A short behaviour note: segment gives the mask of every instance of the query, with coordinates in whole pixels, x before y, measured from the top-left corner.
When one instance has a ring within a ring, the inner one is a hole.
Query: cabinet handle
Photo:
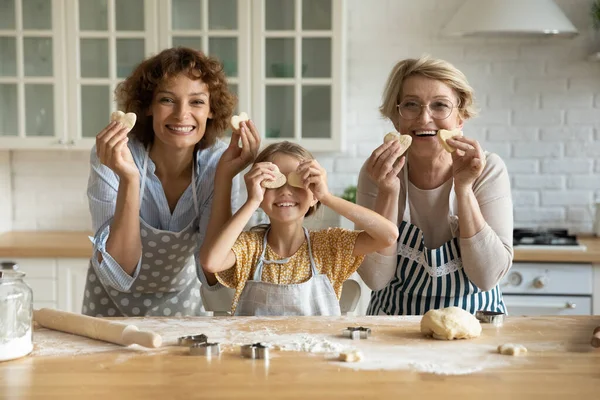
[[[61,139],[63,138],[59,139],[56,143],[56,144],[61,145],[65,145],[66,143],[65,139]]]
[[[18,270],[18,265],[16,262],[12,261],[7,261],[5,262],[1,262],[0,265],[1,270],[6,271],[14,271]]]
[[[72,138],[69,142],[69,145],[75,145],[76,143],[77,142],[73,139]]]

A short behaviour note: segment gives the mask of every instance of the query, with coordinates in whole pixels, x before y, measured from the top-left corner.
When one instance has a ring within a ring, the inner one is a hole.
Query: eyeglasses
[[[434,119],[439,120],[443,120],[449,117],[455,107],[449,100],[436,100],[426,105],[421,104],[414,100],[406,100],[397,105],[398,111],[401,117],[410,120],[418,118],[421,114],[424,107],[426,107],[430,116]]]

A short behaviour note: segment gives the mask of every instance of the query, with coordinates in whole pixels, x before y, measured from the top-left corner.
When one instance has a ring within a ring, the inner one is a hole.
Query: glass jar
[[[24,281],[25,274],[21,272],[1,270],[0,273],[0,361],[10,360],[22,357],[30,353],[33,349],[32,336],[33,294],[32,290]]]

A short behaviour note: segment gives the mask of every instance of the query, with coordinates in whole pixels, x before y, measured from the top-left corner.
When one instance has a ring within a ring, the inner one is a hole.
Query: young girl
[[[233,315],[340,315],[339,300],[343,283],[360,265],[365,255],[393,245],[397,241],[398,231],[396,225],[374,212],[332,195],[327,188],[326,172],[308,151],[294,143],[283,142],[269,145],[258,155],[252,168],[245,176],[248,199],[238,212],[217,232],[210,232],[200,250],[200,263],[209,277],[216,273],[216,279],[224,285],[235,289],[232,307]],[[321,203],[366,229],[357,231],[335,228],[309,232],[303,227],[304,218],[314,213]],[[289,181],[277,189],[265,189],[260,183],[275,180],[277,169],[287,177],[294,171],[299,175],[303,187],[290,186]],[[259,206],[269,216],[270,224],[265,228],[243,232],[244,227]]]

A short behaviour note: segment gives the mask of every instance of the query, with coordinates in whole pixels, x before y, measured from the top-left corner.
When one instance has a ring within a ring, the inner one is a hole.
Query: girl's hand
[[[297,171],[301,178],[305,189],[312,191],[317,200],[321,200],[330,194],[327,184],[327,174],[324,168],[323,169],[316,160],[304,160],[298,165]]]
[[[367,162],[367,174],[377,185],[379,192],[398,193],[400,188],[400,180],[398,176],[405,163],[405,156],[400,157],[402,153],[403,149],[398,140],[394,140],[383,144],[374,150]]]
[[[240,129],[233,131],[229,146],[220,158],[218,169],[223,170],[227,172],[228,177],[232,178],[243,170],[255,160],[260,146],[260,136],[253,122],[251,121],[240,122]],[[238,146],[241,138],[242,147]]]
[[[463,137],[454,137],[447,140],[448,144],[457,149],[452,155],[453,165],[453,172],[454,184],[456,189],[470,188],[475,180],[480,176],[483,171],[486,162],[484,153],[480,145],[477,140]]]
[[[100,161],[118,175],[121,180],[128,180],[139,178],[140,173],[134,161],[130,150],[127,145],[128,141],[127,134],[131,129],[118,122],[112,120],[96,137],[96,152]]]
[[[262,181],[271,179],[274,180],[275,176],[274,172],[276,168],[275,165],[269,162],[262,162],[254,165],[249,172],[245,174],[244,178],[248,194],[247,202],[251,203],[252,202],[256,203],[257,208],[263,200],[266,189],[261,185]]]

